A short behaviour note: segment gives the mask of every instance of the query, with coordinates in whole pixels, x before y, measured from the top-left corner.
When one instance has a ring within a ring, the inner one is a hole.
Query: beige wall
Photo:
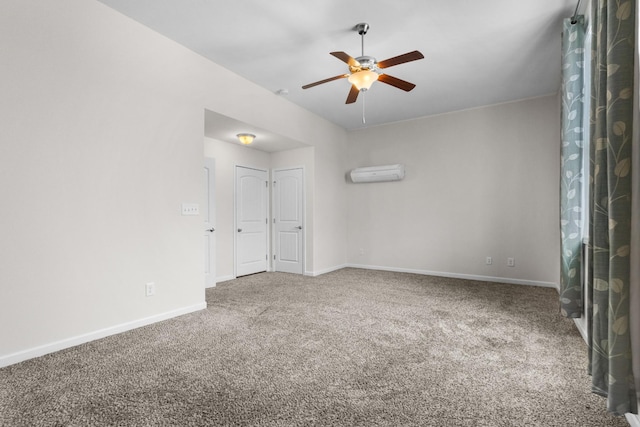
[[[199,89],[197,83],[186,77],[186,70],[198,63],[191,54],[109,12],[97,2],[70,1],[53,3],[25,0],[0,3],[0,51],[2,55],[0,86],[0,115],[3,119],[0,164],[3,233],[0,239],[0,324],[12,326],[0,328],[0,366],[2,357],[47,346],[65,346],[68,340],[80,340],[86,335],[152,318],[202,308],[204,297],[201,269],[202,248],[195,244],[201,232],[201,219],[179,215],[181,202],[200,202],[203,112],[189,97]],[[155,281],[158,294],[151,299],[144,296],[144,284]]]
[[[203,203],[202,178],[204,113],[206,109],[313,146],[322,154],[312,167],[332,171],[340,161],[347,132],[180,46],[94,0],[68,0],[62,3],[33,0],[8,0],[0,3],[0,94],[0,115],[3,119],[0,146],[0,195],[3,225],[0,240],[0,324],[12,326],[0,329],[0,366],[204,307],[202,217],[180,215],[181,202]],[[319,255],[319,265],[346,263],[342,254],[347,235],[331,234],[314,243],[314,251],[331,251],[331,256]],[[323,216],[314,215],[314,228],[346,230],[346,213]],[[344,200],[345,186],[329,179],[318,196],[325,203],[329,192]],[[144,297],[144,284],[156,282],[157,296]]]
[[[558,267],[557,208],[557,108],[554,96],[406,122],[349,133],[176,44],[94,0],[68,0],[62,3],[33,0],[8,0],[0,3],[0,115],[3,119],[0,147],[0,195],[3,225],[0,240],[0,324],[12,326],[0,329],[0,366],[204,307],[202,260],[202,217],[180,216],[181,202],[203,203],[202,166],[204,154],[217,158],[218,226],[233,220],[229,169],[237,164],[268,168],[304,166],[306,175],[306,273],[315,275],[351,264],[555,283]],[[202,140],[206,109],[306,144],[310,147],[274,154],[237,150],[214,140]],[[347,185],[345,175],[351,167],[397,162],[407,164],[407,180],[398,183]],[[219,233],[218,276],[233,274],[231,236]],[[144,297],[144,283],[156,282],[157,296]],[[508,269],[503,265],[507,255],[516,257],[516,268]],[[494,267],[484,266],[486,255],[494,256]]]
[[[313,269],[312,273],[316,275],[331,271],[346,265],[347,229],[347,195],[344,177],[346,169],[346,158],[345,153],[347,144],[337,133],[334,140],[336,143],[331,146],[315,146],[315,155],[314,176],[315,180],[314,193],[314,214]]]
[[[397,183],[349,184],[348,259],[350,264],[450,275],[466,275],[479,278],[501,278],[514,282],[556,285],[559,273],[558,188],[559,151],[558,147],[559,127],[557,96],[544,97],[431,117],[351,132],[348,147],[348,168],[400,163],[406,164],[406,179]],[[515,257],[515,267],[506,267],[507,257]],[[493,257],[493,265],[487,266],[484,259],[488,256]]]

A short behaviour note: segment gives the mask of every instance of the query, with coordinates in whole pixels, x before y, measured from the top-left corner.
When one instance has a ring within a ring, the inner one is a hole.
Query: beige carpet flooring
[[[591,393],[586,367],[588,352],[572,321],[558,316],[557,292],[552,289],[458,280],[398,273],[345,269],[314,278],[278,273],[264,273],[226,282],[206,291],[207,309],[0,369],[0,426],[465,426],[627,426],[625,419],[606,414],[604,399]]]

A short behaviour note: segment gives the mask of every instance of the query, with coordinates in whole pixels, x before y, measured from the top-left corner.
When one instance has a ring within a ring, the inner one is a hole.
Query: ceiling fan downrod
[[[369,28],[369,24],[365,23],[359,23],[356,27],[357,31],[361,36],[361,57],[357,59],[366,59],[370,59],[364,56],[364,36],[367,32]],[[366,88],[360,91],[363,93],[362,100],[362,123],[366,125],[365,110],[365,101],[364,92],[366,92]],[[376,62],[374,58],[370,58],[373,59],[372,63],[373,67],[370,68],[375,67]]]
[[[360,23],[358,24],[357,24],[356,28],[358,32],[361,36],[361,56],[365,57],[364,56],[364,35],[368,32],[369,28],[369,24],[365,23]]]

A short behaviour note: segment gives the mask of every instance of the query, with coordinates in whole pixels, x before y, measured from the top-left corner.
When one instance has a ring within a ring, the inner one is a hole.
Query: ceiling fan
[[[355,28],[362,37],[362,56],[354,58],[342,51],[330,52],[330,54],[348,64],[350,73],[332,77],[302,86],[302,89],[307,89],[325,83],[343,78],[347,78],[352,85],[351,89],[346,100],[346,104],[354,103],[357,99],[359,93],[368,90],[375,81],[379,81],[390,85],[408,92],[414,88],[415,84],[400,79],[381,72],[380,70],[408,62],[425,58],[419,51],[413,51],[378,62],[373,56],[364,56],[364,36],[370,28],[367,23],[359,23]]]

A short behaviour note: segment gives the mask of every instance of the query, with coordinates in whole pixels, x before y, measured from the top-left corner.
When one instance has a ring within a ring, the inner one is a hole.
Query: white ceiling
[[[205,110],[205,124],[204,135],[210,138],[216,139],[220,141],[236,144],[240,144],[237,138],[237,133],[251,133],[256,135],[256,139],[246,148],[251,148],[267,152],[275,152],[304,147],[304,143],[283,136],[255,126],[251,124],[242,122],[232,118],[213,112],[209,110]]]
[[[289,100],[348,130],[554,93],[560,88],[560,39],[562,19],[574,13],[577,0],[372,0],[365,1],[323,0],[316,1],[284,0],[247,0],[235,1],[205,0],[99,0],[111,7],[272,92],[287,89]],[[353,28],[360,22],[367,22],[371,27],[364,40],[364,53],[381,60],[415,50],[421,51],[426,58],[383,70],[388,74],[416,84],[416,88],[408,93],[377,81],[355,104],[344,105],[350,86],[346,78],[303,90],[303,85],[348,72],[347,65],[328,53],[332,51],[343,51],[354,57],[361,55],[361,38]],[[362,123],[362,98],[366,98],[366,124]],[[220,125],[225,118],[218,117]]]

